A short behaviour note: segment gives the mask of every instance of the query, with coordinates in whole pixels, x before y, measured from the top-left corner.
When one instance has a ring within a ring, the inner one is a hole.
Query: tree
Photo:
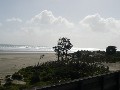
[[[61,47],[59,46],[55,46],[54,48],[53,46],[54,52],[55,50],[57,57],[58,55],[58,62],[60,59],[59,60],[61,53],[60,54]]]
[[[58,41],[58,42],[57,46],[53,47],[54,51],[57,53],[58,59],[58,61],[60,57],[61,57],[63,61],[63,58],[67,59],[68,54],[68,50],[70,50],[73,46],[70,41],[70,39],[63,37],[64,38],[60,38]]]
[[[106,49],[106,53],[107,55],[111,55],[115,54],[117,49],[116,48],[118,47],[114,46],[108,46]]]

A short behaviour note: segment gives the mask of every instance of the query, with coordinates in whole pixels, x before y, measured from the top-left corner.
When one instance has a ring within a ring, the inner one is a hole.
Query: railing
[[[35,90],[120,90],[120,71],[115,71],[117,72],[113,72],[102,75],[90,77],[81,79],[79,79],[69,82],[62,84],[55,85],[51,86],[44,87],[42,88],[36,87]]]

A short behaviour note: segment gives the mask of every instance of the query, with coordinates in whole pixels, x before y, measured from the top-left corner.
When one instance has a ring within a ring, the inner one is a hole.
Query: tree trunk
[[[67,51],[66,49],[65,56],[66,61],[67,59]]]

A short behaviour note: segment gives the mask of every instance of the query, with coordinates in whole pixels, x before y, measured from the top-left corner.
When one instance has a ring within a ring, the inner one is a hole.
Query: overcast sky
[[[66,37],[70,39],[72,44],[76,47],[83,48],[101,48],[101,49],[105,48],[110,45],[114,45],[120,48],[120,0],[0,0],[0,44],[17,44],[26,45],[24,44],[30,45],[49,46],[51,47],[56,45],[57,43],[58,38],[62,37]]]

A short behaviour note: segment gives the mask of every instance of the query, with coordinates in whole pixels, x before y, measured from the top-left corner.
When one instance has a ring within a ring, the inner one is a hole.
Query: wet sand
[[[13,73],[18,71],[19,69],[29,66],[38,64],[38,62],[40,63],[48,61],[56,60],[56,57],[54,53],[0,53],[0,79],[3,78],[4,78],[4,76],[13,74]],[[41,60],[40,58],[41,55],[45,55],[44,56]]]

